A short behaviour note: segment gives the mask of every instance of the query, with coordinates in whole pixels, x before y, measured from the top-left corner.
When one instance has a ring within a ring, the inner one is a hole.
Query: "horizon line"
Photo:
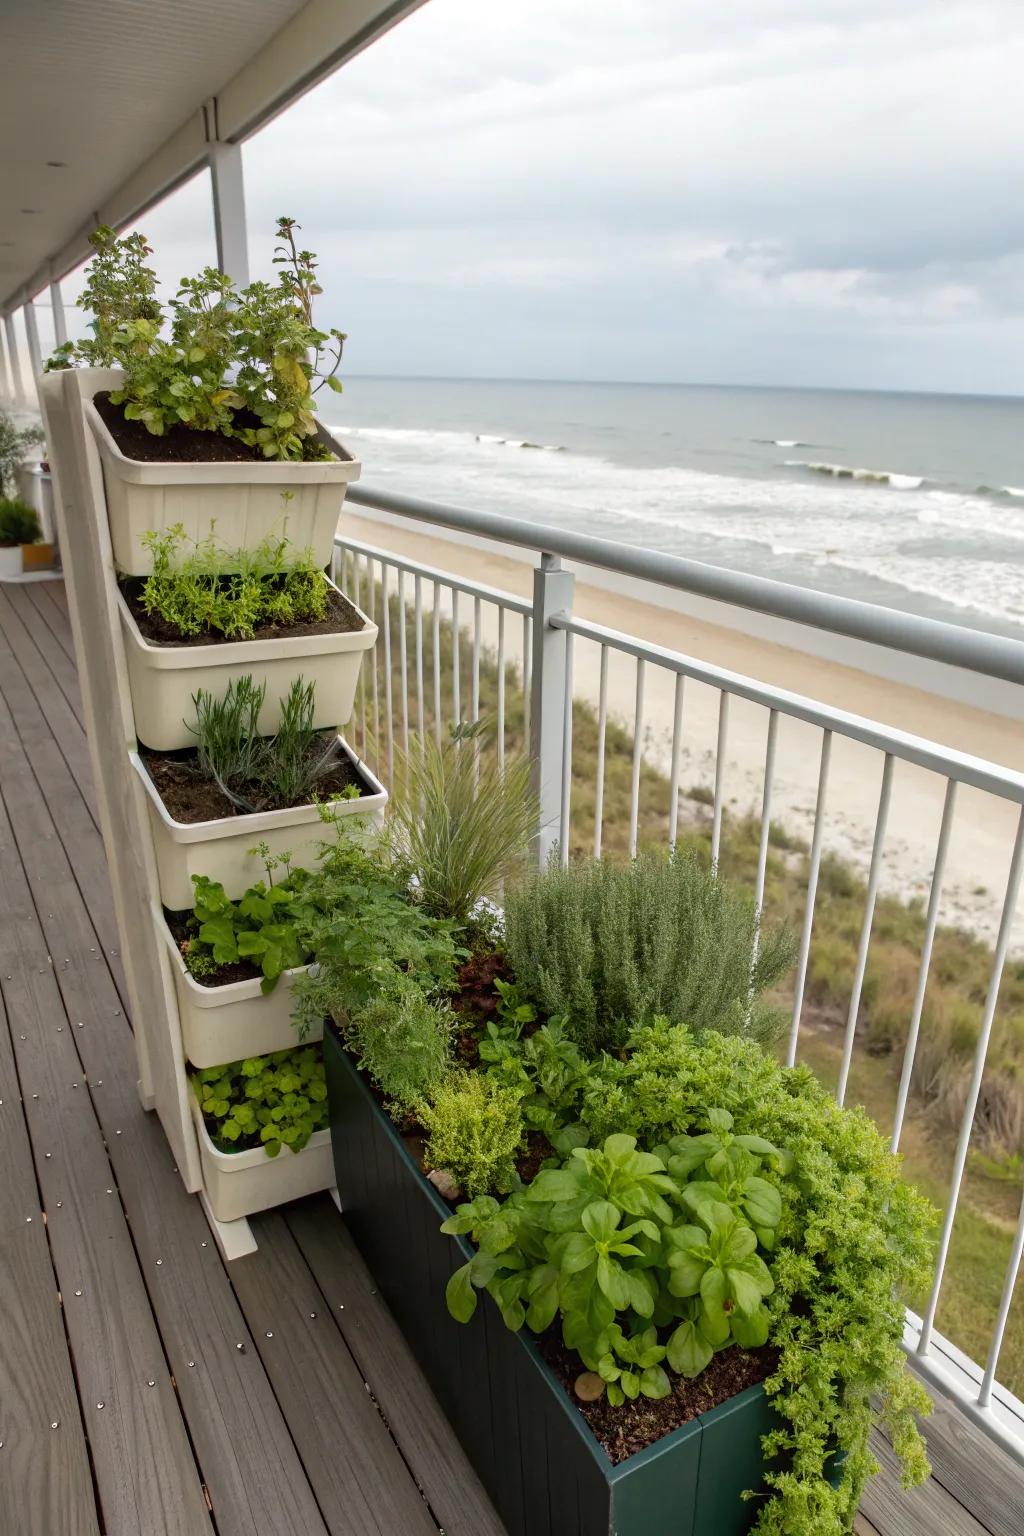
[[[566,385],[663,389],[707,389],[879,395],[918,396],[932,398],[1015,401],[1024,403],[1024,394],[961,390],[858,386],[848,385],[771,384],[711,381],[604,379],[554,376],[450,374],[374,372],[351,372],[344,377],[353,380],[411,382],[434,382]]]

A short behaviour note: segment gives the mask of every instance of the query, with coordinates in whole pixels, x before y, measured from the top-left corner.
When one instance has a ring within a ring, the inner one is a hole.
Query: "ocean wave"
[[[977,486],[975,494],[999,500],[1004,498],[1017,499],[1024,499],[1024,488],[1006,485],[1002,486],[990,486],[986,484]]]
[[[886,484],[895,489],[908,490],[921,488],[925,483],[925,477],[911,475],[890,471],[869,469],[822,462],[795,460],[785,460],[785,466],[840,479]]]
[[[486,434],[475,434],[475,441],[479,443],[504,446],[504,447],[556,453],[565,451],[564,447],[560,445],[539,443],[527,440],[514,440]]]
[[[770,439],[756,438],[751,441],[764,445],[767,445],[782,448],[812,447],[816,445],[802,440],[792,439]]]

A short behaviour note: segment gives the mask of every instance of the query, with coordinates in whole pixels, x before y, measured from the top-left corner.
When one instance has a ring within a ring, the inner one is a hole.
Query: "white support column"
[[[31,371],[30,388],[28,392],[30,408],[36,405],[37,382],[42,372],[42,362],[38,331],[36,312],[32,298],[26,298],[24,306],[24,315]]]
[[[59,347],[65,344],[68,340],[64,307],[59,279],[51,277],[49,288],[52,311],[55,346]]]
[[[27,409],[27,397],[23,379],[13,312],[4,317],[8,356],[8,362],[11,379],[11,404],[16,409]]]
[[[559,557],[543,553],[540,566],[534,571],[530,744],[532,786],[540,801],[540,812],[537,843],[538,862],[543,865],[558,838],[562,800],[565,735],[565,692],[568,637],[566,631],[551,626],[550,619],[555,614],[572,612],[575,576],[563,569]]]
[[[218,267],[242,287],[249,283],[249,266],[241,147],[237,144],[212,142],[207,149],[211,178]]]
[[[0,329],[0,405],[6,406],[12,404],[14,399],[13,377],[8,362],[8,350],[3,331]]]

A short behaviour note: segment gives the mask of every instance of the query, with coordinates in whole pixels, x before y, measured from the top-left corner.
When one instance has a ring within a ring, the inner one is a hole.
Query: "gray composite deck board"
[[[439,1524],[449,1536],[502,1536],[502,1528],[332,1205],[325,1195],[255,1220],[260,1253],[225,1266],[197,1201],[185,1193],[158,1122],[141,1108],[109,887],[73,670],[71,633],[62,585],[0,590],[0,1166],[0,1530],[23,1536],[130,1536],[199,1531],[220,1536],[429,1536]],[[926,1428],[935,1474],[923,1490],[903,1495],[889,1447],[879,1446],[884,1471],[868,1491],[856,1528],[858,1536],[1010,1536],[1024,1530],[1024,1482],[1018,1468],[950,1408],[941,1406]]]

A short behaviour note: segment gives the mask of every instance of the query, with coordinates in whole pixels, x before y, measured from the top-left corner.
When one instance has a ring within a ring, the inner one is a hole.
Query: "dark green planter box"
[[[748,1390],[614,1466],[542,1358],[528,1332],[510,1333],[486,1295],[469,1326],[452,1320],[443,1297],[448,1278],[473,1252],[465,1239],[447,1237],[438,1230],[451,1211],[420,1171],[331,1029],[324,1042],[336,1176],[344,1220],[459,1439],[512,1536],[745,1536],[756,1519],[757,1503],[741,1499],[744,1490],[762,1485],[761,1437],[777,1422],[761,1385]]]

